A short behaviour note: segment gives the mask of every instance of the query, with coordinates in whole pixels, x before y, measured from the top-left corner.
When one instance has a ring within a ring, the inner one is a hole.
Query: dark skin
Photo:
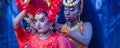
[[[73,31],[70,31],[70,34],[68,36],[80,44],[82,44],[86,46],[88,46],[92,36],[92,24],[89,22],[83,22],[83,24],[82,25],[84,34],[82,36],[81,30],[80,32],[80,28],[77,29]],[[64,8],[64,12],[65,18],[68,24],[66,25],[70,28],[71,28],[75,26],[78,22],[79,20],[79,16],[77,15],[82,13],[82,6],[78,7],[79,6],[74,6],[70,7],[66,6]],[[56,28],[59,32],[60,30],[61,29],[63,25],[61,24],[56,23],[55,30]]]
[[[65,18],[68,23],[68,24],[72,25],[69,27],[75,26],[79,20],[79,16],[76,14],[79,14],[80,11],[78,11],[79,9],[80,8],[76,6],[68,7],[65,6],[64,11]]]

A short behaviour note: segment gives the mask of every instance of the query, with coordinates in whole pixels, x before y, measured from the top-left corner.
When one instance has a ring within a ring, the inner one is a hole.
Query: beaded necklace
[[[70,31],[73,31],[79,28],[80,28],[80,31],[83,35],[83,30],[82,32],[83,28],[82,26],[83,22],[81,21],[79,22],[78,22],[75,26],[71,28],[67,27],[67,23],[65,23],[60,31],[65,34],[68,35],[69,35]]]

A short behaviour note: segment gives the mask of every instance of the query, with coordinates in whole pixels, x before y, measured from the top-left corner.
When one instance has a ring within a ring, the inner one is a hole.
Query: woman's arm
[[[73,39],[79,43],[84,45],[87,46],[88,46],[92,36],[92,26],[90,22],[87,22],[83,23],[83,34],[81,34],[81,33],[79,30],[72,32],[71,31],[69,36]]]
[[[26,14],[26,10],[23,10],[22,12],[17,15],[14,21],[14,25],[13,23],[14,29],[17,29],[21,26],[20,23]]]
[[[88,45],[91,39],[92,35],[92,24],[89,22],[84,22],[83,25],[83,35],[81,34],[80,29],[70,32],[70,34],[68,36],[72,38],[74,40],[81,44],[85,45],[86,47]],[[58,32],[59,30],[59,33],[63,25],[57,24],[55,26],[55,30],[56,28]]]

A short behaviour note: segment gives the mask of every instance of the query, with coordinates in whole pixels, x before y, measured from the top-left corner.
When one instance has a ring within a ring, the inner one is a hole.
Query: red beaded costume
[[[62,35],[61,35],[54,33],[46,39],[44,40],[40,40],[38,34],[33,34],[30,32],[25,30],[21,27],[17,28],[19,29],[15,29],[15,33],[17,37],[18,40],[19,48],[25,48],[23,47],[34,48],[60,48],[60,45],[64,45],[64,48],[72,48],[72,47],[69,41],[67,41],[69,40],[65,38],[67,37],[65,37]],[[59,41],[58,42],[58,40],[59,40]]]
[[[72,48],[72,46],[68,40],[67,38],[62,35],[61,35],[54,33],[46,39],[44,40],[39,39],[39,35],[37,34],[33,34],[29,31],[27,31],[23,28],[22,27],[21,25],[19,28],[15,29],[14,28],[16,36],[18,41],[19,47],[20,48]],[[62,2],[61,0],[49,0],[49,3],[46,2],[46,0],[30,0],[29,4],[25,4],[24,1],[25,0],[15,0],[16,3],[20,12],[23,10],[26,10],[26,12],[32,14],[33,16],[38,12],[42,11],[46,11],[48,15],[48,21],[55,22],[56,18],[56,14],[60,11],[59,8]],[[50,6],[48,5],[50,2]],[[62,45],[64,46],[61,46]]]

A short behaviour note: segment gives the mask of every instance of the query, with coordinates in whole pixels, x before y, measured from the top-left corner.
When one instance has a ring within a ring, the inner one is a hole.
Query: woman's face
[[[39,33],[45,33],[49,31],[50,29],[50,28],[51,24],[50,26],[51,23],[47,21],[47,16],[46,18],[45,14],[41,13],[37,13],[35,16],[35,25],[38,32]]]
[[[71,22],[75,20],[75,18],[76,20],[79,13],[80,13],[79,8],[78,6],[74,6],[70,7],[66,6],[64,8],[64,12],[65,18],[67,22]]]

